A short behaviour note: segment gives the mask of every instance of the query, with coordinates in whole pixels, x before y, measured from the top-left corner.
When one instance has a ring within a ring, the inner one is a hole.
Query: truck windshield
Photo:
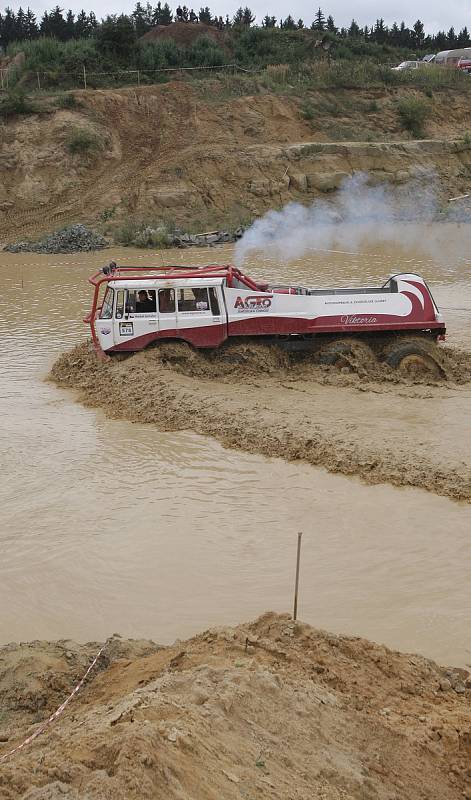
[[[100,319],[111,319],[113,310],[114,290],[108,286],[105,294],[100,314]]]

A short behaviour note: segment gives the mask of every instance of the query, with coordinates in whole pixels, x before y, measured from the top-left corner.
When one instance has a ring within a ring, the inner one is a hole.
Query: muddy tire
[[[391,367],[399,370],[412,376],[417,375],[436,378],[443,378],[447,376],[433,352],[433,348],[428,347],[426,343],[412,341],[399,342],[391,347],[385,355],[385,362]]]
[[[344,367],[351,368],[349,367],[367,366],[374,362],[375,358],[371,348],[364,342],[356,339],[350,340],[335,340],[328,343],[322,347],[319,353],[319,363],[331,366],[335,366],[340,369]]]

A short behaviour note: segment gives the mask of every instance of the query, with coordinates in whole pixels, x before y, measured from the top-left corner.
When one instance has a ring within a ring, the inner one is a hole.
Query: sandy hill
[[[368,172],[373,183],[388,182],[396,186],[421,176],[437,176],[443,199],[469,190],[471,141],[462,135],[467,126],[468,108],[465,96],[449,93],[434,99],[434,113],[426,132],[433,138],[420,142],[405,139],[397,118],[397,92],[311,92],[309,120],[303,110],[306,98],[271,93],[255,82],[251,89],[257,93],[237,97],[233,77],[190,84],[182,82],[130,89],[75,92],[76,107],[58,108],[53,98],[44,99],[42,114],[14,118],[0,128],[0,241],[47,231],[69,222],[119,221],[130,216],[194,225],[205,231],[219,225],[236,225],[293,199],[306,202],[335,190],[347,175],[359,170]],[[384,141],[348,141],[346,137],[366,138]]]
[[[471,797],[471,696],[464,671],[446,671],[422,657],[401,654],[359,638],[332,635],[292,621],[288,616],[269,613],[252,623],[232,628],[214,629],[165,649],[151,643],[113,640],[99,670],[67,713],[29,747],[1,767],[1,796],[6,800],[109,799],[224,800],[245,798],[279,800],[361,800],[456,800]],[[46,716],[62,699],[84,669],[97,645],[35,642],[1,648],[0,694],[2,705],[2,747],[4,751],[23,736],[30,723]]]

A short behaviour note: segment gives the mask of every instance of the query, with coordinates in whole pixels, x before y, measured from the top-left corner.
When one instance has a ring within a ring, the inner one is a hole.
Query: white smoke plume
[[[317,200],[308,206],[292,202],[279,211],[270,211],[252,225],[238,242],[235,249],[235,264],[240,267],[251,253],[258,251],[283,263],[288,263],[313,251],[334,249],[359,253],[366,245],[377,243],[390,243],[421,250],[432,255],[437,251],[438,239],[434,232],[439,225],[430,225],[437,217],[440,207],[437,177],[432,173],[424,174],[421,179],[397,188],[386,185],[369,186],[369,175],[358,173],[346,179],[332,201]],[[428,224],[431,231],[424,237],[423,223]],[[469,253],[469,235],[465,250]],[[410,226],[411,221],[421,222]]]

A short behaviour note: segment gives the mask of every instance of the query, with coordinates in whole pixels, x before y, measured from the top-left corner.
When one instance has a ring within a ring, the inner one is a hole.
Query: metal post
[[[41,86],[40,79],[39,71],[37,71],[37,79],[38,89],[41,90]]]
[[[297,550],[296,569],[295,584],[294,601],[293,620],[297,620],[298,593],[299,579],[300,560],[301,544],[302,532],[298,532]]]
[[[87,83],[86,72],[86,68],[84,64],[83,66],[83,75],[84,89],[87,89]]]
[[[137,70],[137,82],[139,88],[140,86],[140,72],[141,71]]]

